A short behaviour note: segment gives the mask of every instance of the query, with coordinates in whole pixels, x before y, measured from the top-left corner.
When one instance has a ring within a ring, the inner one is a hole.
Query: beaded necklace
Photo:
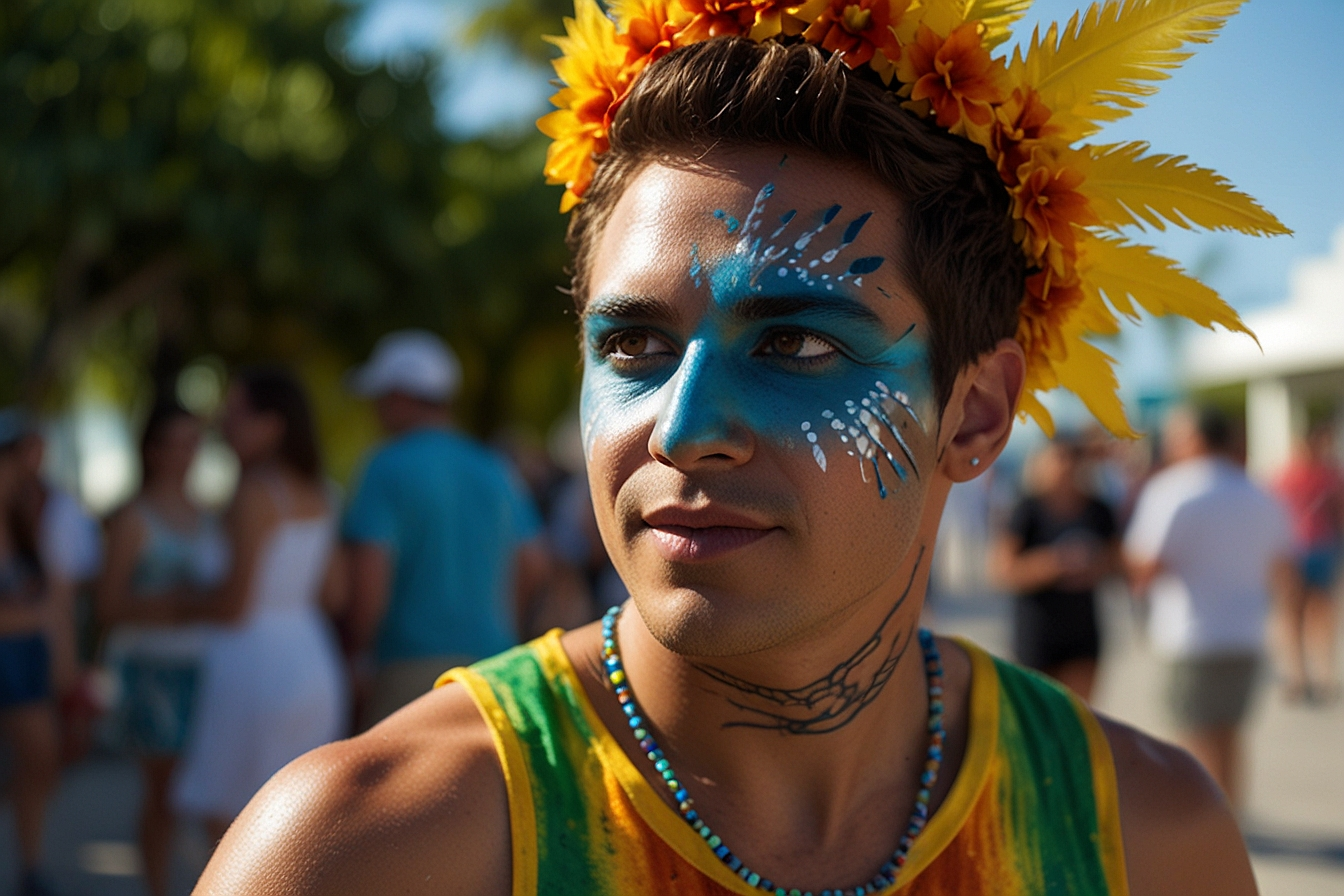
[[[645,723],[624,670],[615,629],[624,606],[616,606],[607,611],[602,620],[603,654],[606,673],[641,749],[672,792],[681,816],[706,843],[719,859],[749,885],[774,896],[813,896],[812,891],[783,888],[749,868],[735,855],[697,814],[693,801]],[[945,735],[943,725],[943,673],[940,655],[932,633],[922,627],[918,633],[928,687],[929,713],[928,721],[929,743],[915,806],[906,830],[892,856],[867,883],[858,887],[820,890],[818,896],[867,896],[893,884],[915,840],[928,822],[930,796],[940,768]]]

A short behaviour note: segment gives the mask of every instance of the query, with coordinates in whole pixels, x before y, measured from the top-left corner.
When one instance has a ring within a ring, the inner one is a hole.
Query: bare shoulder
[[[1122,831],[1130,889],[1133,896],[1179,893],[1188,896],[1254,896],[1256,888],[1246,848],[1235,818],[1220,790],[1198,762],[1183,750],[1116,721],[1099,717],[1113,755],[1116,769]]]
[[[508,896],[511,884],[511,844],[506,787],[490,733],[471,698],[460,685],[451,684],[423,697],[363,735],[319,748],[294,761],[274,777],[251,802],[226,834],[194,892],[198,894],[284,894],[292,896],[386,893],[480,896]]]

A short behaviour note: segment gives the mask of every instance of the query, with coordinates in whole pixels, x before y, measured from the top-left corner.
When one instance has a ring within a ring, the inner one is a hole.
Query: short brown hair
[[[982,148],[923,121],[899,106],[902,101],[864,70],[852,71],[811,44],[722,37],[680,48],[649,66],[639,77],[612,124],[609,151],[601,157],[591,185],[571,216],[567,240],[573,255],[573,295],[580,310],[588,299],[590,256],[604,224],[632,176],[652,161],[694,159],[715,148],[768,146],[814,153],[838,162],[847,160],[889,186],[905,206],[904,245],[894,254],[929,318],[931,364],[939,404],[946,402],[958,372],[1001,340],[1015,335],[1026,273],[1024,256],[1014,240],[1007,190]]]

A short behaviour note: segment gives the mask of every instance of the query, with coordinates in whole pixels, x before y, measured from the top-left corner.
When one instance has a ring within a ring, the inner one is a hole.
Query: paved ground
[[[1324,710],[1287,706],[1266,685],[1261,694],[1250,729],[1249,803],[1245,824],[1263,896],[1344,896],[1344,766],[1338,751],[1344,748],[1344,702]],[[137,876],[138,860],[134,846],[134,816],[139,784],[134,766],[114,759],[94,759],[67,773],[50,822],[50,875],[61,896],[142,896],[144,891]],[[1157,707],[1158,667],[1135,634],[1136,625],[1123,600],[1107,600],[1106,607],[1109,653],[1104,664],[1097,703],[1105,712],[1160,735],[1170,733]],[[1006,649],[1006,629],[1001,604],[972,603],[948,606],[939,619],[939,628],[966,634],[993,650]],[[208,853],[208,844],[202,831],[184,825],[179,841],[174,870],[174,893],[187,894]],[[6,806],[0,810],[0,896],[10,893],[16,871],[12,817]]]

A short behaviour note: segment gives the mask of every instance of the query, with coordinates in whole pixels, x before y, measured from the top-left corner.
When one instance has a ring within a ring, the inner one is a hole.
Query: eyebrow
[[[584,308],[581,315],[583,319],[593,316],[599,316],[642,320],[669,325],[677,324],[678,316],[669,303],[649,296],[624,294],[608,294],[599,296],[588,303]]]
[[[750,295],[732,304],[731,313],[742,320],[752,322],[790,316],[809,311],[820,311],[826,314],[847,318],[885,328],[884,322],[876,312],[862,303],[843,297],[820,299],[798,296],[772,296]]]
[[[877,313],[862,303],[840,296],[821,299],[802,296],[775,296],[751,295],[732,303],[730,313],[743,322],[759,322],[814,311],[845,318],[885,329],[885,323]],[[581,315],[583,319],[595,316],[638,320],[673,326],[679,322],[679,317],[670,303],[650,296],[630,294],[605,294],[597,297],[588,303]]]

